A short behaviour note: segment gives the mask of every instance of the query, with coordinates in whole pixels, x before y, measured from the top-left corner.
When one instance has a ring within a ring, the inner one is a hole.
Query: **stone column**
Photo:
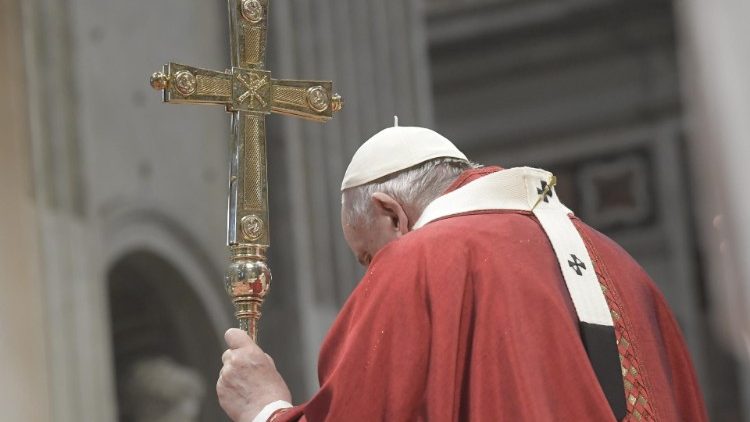
[[[31,147],[28,126],[23,58],[20,1],[0,0],[0,64],[0,92],[4,93],[0,106],[0,198],[0,314],[0,405],[3,420],[44,422],[51,421],[48,388],[48,354],[46,336],[48,332],[44,323],[46,316],[39,264],[40,257],[38,244],[37,203],[33,193]]]
[[[336,313],[361,276],[361,271],[343,239],[340,226],[340,184],[348,162],[358,146],[373,134],[393,124],[393,116],[399,114],[401,125],[432,125],[432,103],[422,0],[275,0],[273,4],[270,60],[276,77],[297,77],[334,80],[334,88],[343,95],[346,102],[344,110],[330,123],[322,125],[289,119],[273,119],[270,143],[271,162],[272,256],[275,282],[265,324],[267,336],[260,338],[272,354],[286,356],[285,361],[305,357],[292,377],[304,376],[304,388],[296,378],[292,380],[294,390],[307,394],[317,388],[316,365],[319,345]],[[285,308],[296,316],[283,319],[276,313]],[[290,342],[300,349],[288,352]],[[286,301],[285,307],[272,308],[281,301]]]

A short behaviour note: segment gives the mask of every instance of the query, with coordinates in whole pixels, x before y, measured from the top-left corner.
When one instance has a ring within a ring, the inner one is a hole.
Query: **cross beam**
[[[174,63],[167,63],[162,71],[151,75],[152,88],[162,91],[164,103],[223,105],[231,115],[231,144],[227,242],[231,253],[231,261],[225,279],[225,285],[235,307],[240,326],[256,341],[262,304],[270,288],[271,272],[267,264],[267,251],[270,246],[265,116],[274,113],[295,116],[324,123],[343,108],[343,101],[339,95],[333,93],[333,85],[330,81],[286,80],[272,79],[270,71],[264,69],[267,41],[269,0],[227,0],[229,10],[230,32],[231,69],[221,72]]]

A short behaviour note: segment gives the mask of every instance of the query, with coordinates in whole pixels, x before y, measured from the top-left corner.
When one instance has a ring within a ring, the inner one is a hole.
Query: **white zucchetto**
[[[340,189],[343,190],[363,185],[383,177],[409,168],[429,160],[440,158],[454,158],[467,160],[466,156],[449,140],[433,130],[417,127],[400,127],[396,126],[382,130],[364,143],[355,153],[347,169]]]

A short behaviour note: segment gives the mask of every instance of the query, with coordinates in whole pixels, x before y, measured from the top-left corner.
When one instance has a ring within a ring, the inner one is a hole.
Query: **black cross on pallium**
[[[554,194],[553,195],[552,187],[548,187],[548,183],[545,181],[541,181],[541,188],[537,188],[537,193],[540,195],[544,194],[543,201],[549,203],[549,198],[552,198]]]
[[[570,259],[568,262],[569,266],[574,269],[574,270],[577,274],[577,275],[581,276],[583,272],[582,269],[585,270],[586,266],[575,254],[571,254],[572,262]]]

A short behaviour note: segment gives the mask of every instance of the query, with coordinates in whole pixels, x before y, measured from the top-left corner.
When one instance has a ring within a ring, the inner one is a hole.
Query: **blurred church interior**
[[[655,279],[674,310],[692,352],[712,421],[750,421],[750,367],[732,335],[731,305],[723,306],[732,292],[714,279],[714,249],[706,224],[723,225],[705,210],[706,195],[695,190],[712,167],[701,149],[708,142],[695,128],[692,86],[704,76],[693,69],[710,40],[698,27],[711,5],[750,14],[738,1],[622,0],[272,0],[269,66],[280,77],[330,79],[346,100],[345,111],[325,126],[276,116],[269,118],[269,166],[274,286],[264,309],[260,341],[289,383],[296,401],[304,401],[317,388],[316,363],[319,342],[362,273],[342,237],[339,221],[341,176],[358,145],[399,116],[402,125],[431,126],[450,138],[474,161],[507,167],[527,164],[556,172],[560,196],[581,218],[620,243]],[[225,421],[214,395],[225,329],[235,324],[222,281],[227,255],[225,242],[228,117],[219,107],[166,107],[148,85],[148,76],[168,60],[221,70],[229,66],[226,2],[222,0],[0,0],[0,210],[0,406],[9,421],[104,421],[143,422],[164,420],[144,409],[180,407],[187,412],[175,420]],[[742,19],[723,14],[717,18],[736,23]],[[737,275],[738,292],[749,280]],[[737,180],[736,189],[747,190],[745,180]]]

